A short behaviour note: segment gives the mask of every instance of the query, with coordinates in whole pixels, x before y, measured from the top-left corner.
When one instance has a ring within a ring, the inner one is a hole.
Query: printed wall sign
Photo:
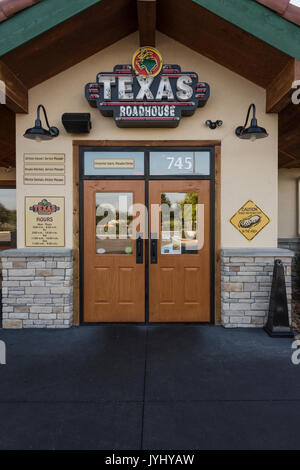
[[[27,185],[64,185],[65,183],[65,176],[44,176],[40,175],[34,176],[28,176],[24,175],[24,184]]]
[[[231,224],[250,242],[264,227],[270,223],[270,219],[252,200],[248,200],[238,211],[230,220]]]
[[[103,116],[113,117],[118,127],[177,127],[182,116],[192,116],[198,107],[203,107],[209,99],[210,93],[210,86],[204,82],[199,82],[197,73],[191,72],[182,72],[180,65],[164,65],[160,53],[152,47],[142,47],[134,55],[132,65],[115,65],[113,72],[101,73],[97,75],[96,82],[86,84],[85,95],[91,107],[98,107]]]
[[[24,162],[27,163],[32,163],[36,164],[37,163],[42,164],[46,164],[51,163],[49,164],[65,163],[65,154],[24,154]]]
[[[65,185],[65,154],[24,154],[24,184],[27,185]]]
[[[123,158],[113,159],[98,158],[94,159],[94,168],[97,169],[134,169],[135,167],[135,160],[133,159]]]
[[[59,175],[60,174],[64,174],[65,170],[65,168],[64,164],[50,165],[45,165],[29,164],[25,164],[24,167],[24,173],[27,174],[55,174]]]
[[[65,202],[64,197],[25,197],[25,247],[65,247]]]

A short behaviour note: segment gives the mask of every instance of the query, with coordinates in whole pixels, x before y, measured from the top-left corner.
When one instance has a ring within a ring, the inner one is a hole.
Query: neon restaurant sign
[[[92,107],[98,107],[103,116],[113,117],[118,127],[177,127],[182,116],[192,116],[197,108],[205,106],[210,96],[210,88],[207,83],[199,82],[197,74],[192,72],[182,72],[179,65],[164,65],[160,53],[152,47],[145,47],[140,49],[134,54],[132,65],[116,65],[112,73],[98,73],[95,83],[87,83],[85,90],[86,99]]]

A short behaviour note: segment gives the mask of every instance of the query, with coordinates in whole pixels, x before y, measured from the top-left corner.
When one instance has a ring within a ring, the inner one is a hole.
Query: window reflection
[[[96,254],[125,254],[129,255],[133,253],[132,226],[133,216],[132,212],[133,200],[133,193],[96,193]]]
[[[91,175],[118,176],[116,175],[125,176],[140,176],[144,175],[144,152],[116,152],[118,151],[111,152],[103,151],[101,152],[85,152],[84,157],[84,171],[85,175]]]
[[[16,230],[16,189],[6,188],[0,188],[0,246],[11,245],[11,232]]]
[[[161,255],[176,254],[196,254],[198,251],[197,229],[198,211],[198,193],[194,192],[186,193],[161,193]]]
[[[160,152],[150,152],[150,174],[153,175],[210,175],[210,153],[204,151],[200,152],[186,151],[182,151],[178,152],[174,151],[164,151]]]

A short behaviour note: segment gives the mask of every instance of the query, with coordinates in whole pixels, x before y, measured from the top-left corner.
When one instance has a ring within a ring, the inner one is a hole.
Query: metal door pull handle
[[[157,264],[157,258],[158,254],[157,245],[158,247],[157,241],[156,234],[153,234],[152,233],[151,240],[151,264]],[[152,238],[154,235],[155,235],[155,238]]]
[[[136,263],[139,264],[143,264],[143,234],[137,234],[136,247]]]

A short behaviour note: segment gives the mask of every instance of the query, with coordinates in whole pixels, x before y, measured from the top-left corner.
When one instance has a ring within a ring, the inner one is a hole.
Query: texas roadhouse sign
[[[210,93],[209,84],[198,81],[198,75],[193,72],[182,72],[180,65],[164,65],[160,53],[152,47],[142,47],[133,56],[132,65],[115,65],[113,72],[97,74],[96,82],[87,84],[85,90],[85,96],[91,106],[99,109],[103,116],[113,117],[118,127],[177,127],[182,116],[192,116],[198,107],[203,107],[209,99]]]

